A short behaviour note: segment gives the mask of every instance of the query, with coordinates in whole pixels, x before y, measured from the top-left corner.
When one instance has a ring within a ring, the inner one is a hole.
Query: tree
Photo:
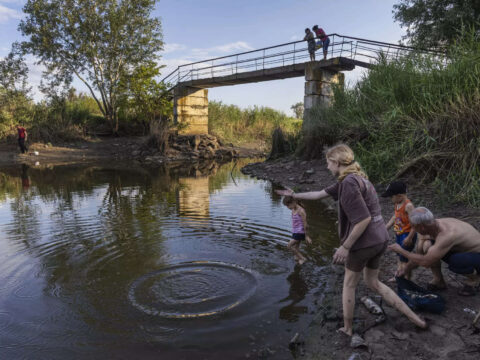
[[[30,89],[27,85],[28,73],[28,68],[21,53],[18,52],[18,47],[14,44],[11,51],[7,56],[0,60],[0,137],[3,137],[10,133],[14,124],[19,122],[23,123],[30,119],[31,101],[29,97],[29,93]]]
[[[22,43],[24,50],[38,57],[40,63],[46,66],[46,77],[54,84],[71,84],[74,75],[86,85],[104,117],[109,121],[114,132],[118,132],[118,108],[122,89],[120,85],[123,77],[137,68],[151,63],[159,58],[158,54],[163,46],[160,19],[151,17],[151,13],[157,0],[28,0],[23,10],[26,16],[19,26],[22,33],[30,39]]]
[[[299,102],[291,106],[291,110],[292,109],[294,113],[296,118],[301,119],[303,118],[304,108],[304,106],[302,102]]]
[[[123,96],[120,102],[122,111],[127,115],[133,117],[144,125],[146,131],[149,124],[160,119],[167,121],[171,117],[173,109],[172,103],[169,97],[164,84],[155,80],[160,74],[161,67],[152,62],[151,63],[137,67],[133,72],[125,76],[121,83],[122,92]]]
[[[399,3],[394,5],[393,12],[395,21],[399,22],[402,27],[406,27],[407,33],[404,39],[408,40],[414,45],[424,48],[430,48],[437,47],[444,48],[460,35],[463,29],[478,28],[480,25],[480,1],[476,0],[400,0]]]

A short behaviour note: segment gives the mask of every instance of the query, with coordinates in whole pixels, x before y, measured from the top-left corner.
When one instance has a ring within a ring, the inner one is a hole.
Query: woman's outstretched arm
[[[318,200],[326,197],[330,195],[324,190],[299,193],[292,192],[294,191],[292,190],[287,188],[287,190],[276,190],[276,193],[280,195],[287,196],[291,196],[295,199],[304,200]]]

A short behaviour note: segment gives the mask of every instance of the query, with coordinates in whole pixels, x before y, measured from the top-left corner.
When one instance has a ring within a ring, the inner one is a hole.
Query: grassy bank
[[[234,145],[259,144],[266,147],[270,142],[273,130],[278,127],[282,128],[284,133],[292,135],[296,134],[300,131],[302,120],[296,119],[288,116],[282,112],[266,107],[255,107],[246,109],[242,109],[234,105],[227,105],[220,102],[213,101],[209,103],[209,132],[221,138],[223,141],[233,143]]]
[[[399,177],[414,176],[416,182],[433,183],[440,192],[475,206],[480,206],[480,61],[480,43],[472,36],[451,48],[447,60],[415,55],[389,62],[383,59],[353,88],[345,90],[336,89],[334,106],[326,110],[315,109],[308,114],[304,126],[300,153],[309,158],[322,156],[322,146],[344,141],[352,146],[359,160],[374,181],[386,182]]]

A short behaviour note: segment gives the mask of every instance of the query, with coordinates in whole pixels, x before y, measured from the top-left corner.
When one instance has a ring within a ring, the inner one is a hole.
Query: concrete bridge
[[[305,77],[304,103],[305,115],[312,108],[318,106],[329,106],[333,97],[334,86],[344,86],[344,72],[353,70],[357,67],[369,68],[377,62],[380,56],[390,60],[407,54],[415,50],[427,53],[433,53],[433,51],[415,49],[410,47],[334,34],[330,34],[330,43],[327,60],[309,61],[306,41],[297,41],[270,47],[192,63],[180,66],[162,80],[173,93],[174,109],[174,122],[186,125],[181,132],[187,134],[208,134],[208,88],[298,77]],[[316,55],[322,57],[321,49]]]

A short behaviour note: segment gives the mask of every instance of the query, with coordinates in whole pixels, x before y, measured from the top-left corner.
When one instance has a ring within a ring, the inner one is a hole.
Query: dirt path
[[[349,346],[349,340],[334,331],[343,325],[341,300],[343,268],[333,265],[330,270],[333,286],[318,309],[315,319],[302,335],[305,342],[300,358],[312,360],[329,359],[455,359],[469,360],[480,359],[480,330],[471,326],[475,311],[480,311],[480,293],[473,297],[464,297],[457,295],[457,291],[461,286],[460,279],[444,267],[443,272],[449,288],[439,293],[446,299],[446,310],[441,314],[419,313],[428,320],[430,330],[424,331],[416,329],[408,320],[388,305],[382,304],[387,316],[386,321],[369,329],[363,334],[368,347],[353,349]],[[323,160],[303,161],[293,158],[285,158],[270,162],[251,164],[242,169],[244,173],[301,191],[319,190],[335,181],[327,169]],[[480,230],[480,210],[468,208],[460,204],[441,204],[432,189],[409,186],[409,196],[417,206],[426,206],[438,217],[456,217],[468,222]],[[375,318],[358,300],[365,294],[380,302],[379,298],[362,283],[357,290],[354,326],[355,331],[360,332],[374,322]],[[396,255],[388,251],[383,260],[380,275],[380,279],[395,289],[395,285],[386,281],[392,277],[396,267]],[[414,271],[414,281],[422,286],[431,281],[431,273],[422,267]],[[393,206],[389,199],[380,198],[384,219],[391,218]],[[378,193],[385,189],[381,186],[377,186]]]

